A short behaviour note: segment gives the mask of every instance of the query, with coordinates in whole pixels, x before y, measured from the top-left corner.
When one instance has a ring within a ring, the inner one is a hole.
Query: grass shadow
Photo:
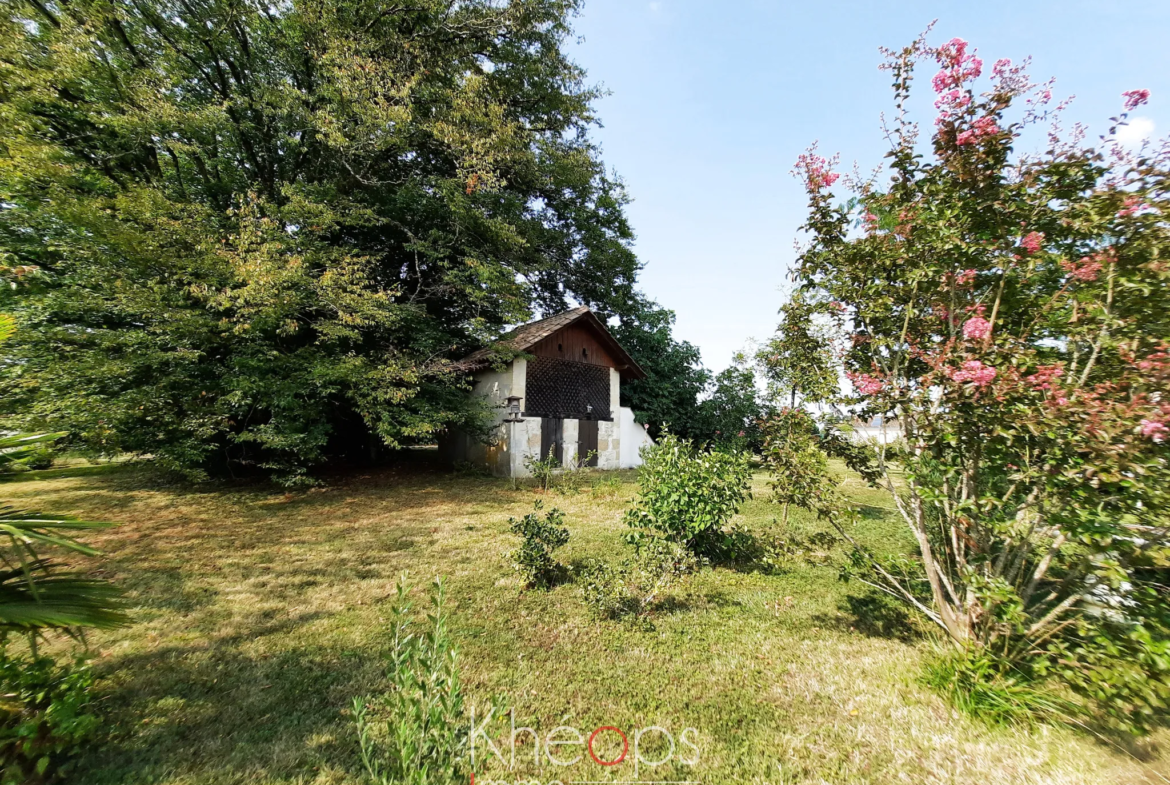
[[[868,592],[860,595],[850,594],[843,598],[838,605],[839,615],[820,614],[812,618],[819,626],[845,631],[854,631],[869,637],[910,643],[923,640],[926,634],[920,622],[901,604],[887,595],[877,592]]]

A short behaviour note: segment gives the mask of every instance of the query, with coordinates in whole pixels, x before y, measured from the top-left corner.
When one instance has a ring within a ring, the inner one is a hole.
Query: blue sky
[[[888,73],[879,71],[879,46],[902,47],[937,17],[933,44],[958,36],[967,39],[989,66],[997,59],[1033,57],[1032,80],[1057,79],[1055,97],[1076,96],[1065,120],[1085,122],[1094,138],[1120,109],[1123,89],[1149,88],[1152,103],[1136,111],[1132,135],[1147,131],[1160,138],[1170,129],[1170,4],[1167,0],[922,2],[767,2],[760,0],[587,0],[575,27],[582,40],[569,46],[572,56],[611,94],[597,104],[603,127],[595,131],[606,163],[624,179],[634,201],[628,213],[638,237],[636,249],[645,266],[642,290],[677,313],[676,335],[701,347],[706,366],[721,370],[749,338],[765,339],[774,328],[805,204],[802,188],[789,174],[797,155],[818,139],[822,154],[841,153],[844,169],[857,160],[864,172],[879,164],[886,147],[879,130],[879,113],[892,107]],[[935,69],[923,65],[916,86],[923,112],[933,112],[929,79]]]

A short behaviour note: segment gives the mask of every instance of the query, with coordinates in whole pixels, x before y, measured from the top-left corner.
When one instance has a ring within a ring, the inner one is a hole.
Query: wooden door
[[[541,460],[547,459],[551,450],[558,464],[563,464],[563,418],[545,417],[541,419]]]
[[[594,467],[598,466],[598,420],[579,420],[578,452],[578,461],[584,460],[589,455],[588,461],[583,465]]]

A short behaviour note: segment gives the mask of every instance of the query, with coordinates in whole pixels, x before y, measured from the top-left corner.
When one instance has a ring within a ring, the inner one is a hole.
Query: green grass
[[[93,638],[109,735],[85,757],[70,783],[359,783],[356,741],[347,712],[352,697],[379,688],[389,607],[397,575],[408,570],[421,590],[435,575],[448,577],[452,628],[468,693],[478,703],[504,695],[521,724],[546,733],[561,724],[589,731],[600,725],[698,729],[699,766],[641,770],[641,780],[685,779],[707,783],[1161,783],[1170,767],[1159,751],[1162,735],[1125,752],[1073,731],[1050,727],[995,729],[971,720],[917,683],[932,644],[858,583],[842,584],[833,570],[794,561],[775,574],[716,568],[690,578],[673,591],[650,631],[590,618],[570,582],[547,592],[521,592],[506,555],[515,545],[506,520],[530,510],[535,493],[501,480],[457,476],[405,466],[331,477],[324,488],[289,495],[268,486],[190,486],[169,483],[144,467],[124,466],[96,472],[46,473],[0,484],[2,500],[122,524],[94,540],[109,554],[97,569],[127,589],[135,606],[133,627]],[[622,482],[545,498],[565,511],[572,540],[557,556],[570,563],[621,556],[622,513],[635,493],[629,473]],[[850,478],[846,490],[866,511],[857,534],[878,551],[908,550],[910,542],[892,516],[890,498]],[[572,769],[489,769],[476,779],[633,780],[629,765],[602,770],[587,758]],[[761,476],[739,519],[748,529],[781,535]],[[796,510],[789,528],[806,535],[821,525]]]

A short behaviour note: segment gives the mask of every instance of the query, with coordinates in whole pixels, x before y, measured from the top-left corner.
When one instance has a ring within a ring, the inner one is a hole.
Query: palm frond
[[[26,572],[21,569],[0,571],[0,632],[37,632],[50,629],[67,630],[85,627],[107,629],[123,626],[129,623],[121,593],[116,587],[105,581],[89,578],[79,573],[69,571],[51,572],[57,566],[50,562],[38,562],[36,572],[40,573],[33,584],[26,579]]]

